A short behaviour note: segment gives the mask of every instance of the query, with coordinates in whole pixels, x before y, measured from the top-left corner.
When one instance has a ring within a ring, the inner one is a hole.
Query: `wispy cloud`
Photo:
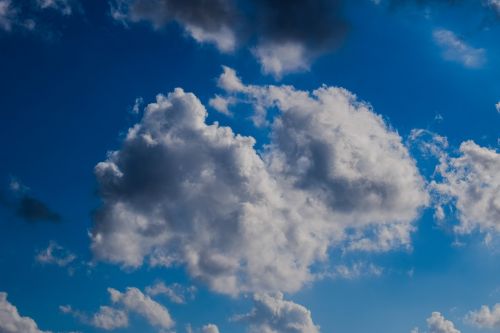
[[[464,66],[470,68],[479,68],[483,66],[486,61],[486,53],[485,49],[479,48],[475,48],[469,45],[452,31],[444,29],[436,29],[433,33],[433,38],[437,45],[441,47],[444,59],[460,63]]]

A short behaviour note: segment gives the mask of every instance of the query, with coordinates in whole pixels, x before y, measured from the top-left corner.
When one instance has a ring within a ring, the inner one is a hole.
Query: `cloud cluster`
[[[427,323],[429,331],[429,333],[460,333],[460,331],[459,330],[455,328],[454,323],[444,318],[444,316],[439,312],[433,312],[429,318],[427,319]]]
[[[271,142],[261,155],[254,149],[254,138],[235,134],[230,128],[206,123],[207,111],[194,95],[178,89],[148,105],[142,120],[130,129],[120,150],[110,152],[107,160],[98,164],[95,169],[103,204],[96,214],[92,235],[92,249],[97,258],[138,268],[146,258],[153,265],[184,265],[191,276],[207,283],[215,291],[231,294],[246,291],[296,291],[305,283],[313,279],[312,264],[326,260],[329,246],[344,246],[352,250],[384,251],[409,244],[413,223],[428,201],[423,182],[399,135],[388,127],[382,118],[344,89],[323,87],[311,93],[284,86],[246,86],[227,70],[221,79],[220,85],[240,94],[265,114],[267,108],[277,108],[280,112],[272,122]]]
[[[49,333],[51,332],[41,331],[34,320],[28,317],[22,317],[19,313],[16,307],[10,303],[7,299],[7,293],[3,292],[0,292],[0,332],[5,333]]]
[[[319,326],[315,325],[312,319],[310,310],[301,305],[284,299],[281,293],[276,294],[255,294],[253,299],[254,303],[254,307],[249,313],[237,316],[233,318],[236,321],[245,322],[249,324],[248,333],[319,333]]]
[[[479,310],[469,312],[469,313],[466,317],[466,321],[471,324],[479,328],[496,329],[500,328],[500,304],[496,304],[491,308],[487,306],[483,305]]]
[[[273,75],[278,78],[287,73],[308,69],[312,60],[318,56],[335,48],[347,30],[347,25],[342,15],[342,0],[311,0],[305,1],[293,0],[285,1],[269,0],[247,1],[221,0],[212,1],[196,0],[111,0],[112,17],[125,23],[130,22],[149,21],[158,29],[169,22],[177,22],[192,38],[201,43],[214,44],[221,52],[230,52],[240,45],[249,44],[252,51],[261,64],[263,72]]]
[[[113,330],[119,328],[124,328],[129,326],[129,313],[134,313],[146,319],[150,325],[163,329],[169,329],[176,325],[169,312],[166,308],[143,293],[139,289],[132,287],[128,287],[124,293],[112,288],[107,288],[114,307],[106,306],[101,306],[97,312],[90,316],[77,310],[75,310],[69,305],[59,306],[62,313],[70,314],[84,323],[97,328],[108,330]]]
[[[465,141],[460,145],[458,157],[448,156],[442,159],[436,171],[442,180],[433,181],[430,186],[438,193],[439,199],[443,205],[451,203],[456,207],[460,224],[454,228],[458,233],[469,233],[477,229],[484,232],[493,231],[500,232],[500,172],[500,154],[493,149],[482,147],[471,141]]]

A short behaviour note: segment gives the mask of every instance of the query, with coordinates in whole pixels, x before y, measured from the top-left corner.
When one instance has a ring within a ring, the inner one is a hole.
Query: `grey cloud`
[[[268,0],[249,1],[219,0],[215,1],[197,0],[182,1],[176,0],[115,0],[111,2],[113,17],[124,22],[130,21],[135,22],[143,20],[149,21],[157,28],[171,21],[177,21],[196,41],[214,44],[223,52],[233,51],[238,45],[257,43],[251,49],[262,65],[263,71],[278,78],[287,73],[307,69],[314,58],[333,49],[339,44],[346,32],[348,25],[343,17],[341,0],[310,0],[304,1],[294,0],[290,1]]]
[[[43,221],[56,223],[61,221],[61,216],[50,208],[42,201],[34,197],[28,195],[24,195],[19,200],[16,212],[17,216],[28,222],[32,223],[37,222]]]

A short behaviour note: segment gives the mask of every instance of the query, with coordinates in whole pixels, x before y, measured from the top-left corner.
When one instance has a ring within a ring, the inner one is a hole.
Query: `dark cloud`
[[[325,49],[332,46],[343,37],[347,30],[348,25],[342,14],[342,1],[338,0],[311,0],[307,1],[295,0],[284,1],[278,0],[259,0],[256,2],[257,12],[257,19],[256,23],[259,30],[259,37],[277,42],[286,42],[291,41],[300,43],[316,50]]]
[[[348,26],[342,12],[344,0],[310,0],[306,1],[294,0],[285,1],[275,0],[240,1],[232,0],[187,0],[114,0],[112,8],[112,16],[124,22],[148,21],[158,28],[174,20],[193,38],[198,42],[215,44],[222,52],[230,52],[239,46],[249,44],[262,66],[263,71],[278,77],[285,73],[308,69],[312,60],[318,56],[335,48],[340,42],[348,30]]]
[[[42,221],[52,222],[56,223],[61,221],[61,216],[48,207],[46,204],[38,199],[28,195],[24,195],[19,201],[17,206],[16,215],[26,221],[32,223]]]
[[[158,25],[162,25],[172,20],[176,20],[181,23],[192,25],[211,31],[215,31],[224,25],[234,24],[235,10],[230,0],[135,0],[130,7],[131,14],[138,19],[149,19]]]

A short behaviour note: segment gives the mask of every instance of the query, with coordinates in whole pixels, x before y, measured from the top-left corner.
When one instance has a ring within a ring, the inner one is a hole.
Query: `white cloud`
[[[166,285],[162,282],[158,282],[152,286],[148,286],[145,290],[147,294],[151,296],[164,295],[168,298],[171,302],[179,304],[184,304],[189,299],[193,299],[196,289],[194,286],[186,287],[176,283],[170,285]]]
[[[215,291],[231,294],[250,291],[295,291],[314,278],[311,266],[327,259],[327,252],[331,245],[355,250],[384,251],[403,246],[408,248],[414,221],[427,201],[424,183],[398,134],[389,128],[382,118],[344,89],[323,87],[311,93],[284,86],[244,86],[232,70],[226,69],[218,84],[233,92],[265,114],[267,109],[276,107],[279,113],[272,122],[271,142],[261,155],[254,149],[255,139],[234,134],[230,128],[206,123],[206,110],[195,96],[178,89],[166,96],[159,95],[155,103],[148,105],[141,122],[131,128],[120,150],[110,153],[107,160],[95,166],[104,204],[97,214],[92,234],[92,249],[97,258],[137,268],[146,260],[155,265],[184,264],[191,276],[205,282]]]
[[[76,256],[72,253],[68,251],[54,241],[50,241],[50,242],[47,248],[37,253],[35,257],[36,261],[42,264],[51,264],[63,267],[68,265],[76,259]]]
[[[331,272],[324,274],[324,277],[329,277],[335,279],[345,279],[349,280],[356,279],[363,277],[372,276],[382,276],[384,269],[372,263],[358,262],[347,266],[343,264],[335,266]]]
[[[107,330],[114,330],[120,328],[124,328],[129,326],[129,319],[127,314],[125,311],[107,306],[100,306],[99,311],[90,316],[87,315],[77,310],[73,310],[70,305],[64,305],[59,307],[60,311],[66,314],[70,314],[84,323],[91,326],[102,329]]]
[[[491,308],[485,305],[484,305],[478,310],[469,312],[465,319],[469,323],[479,328],[483,328],[494,329],[500,328],[500,304],[496,304]]]
[[[500,113],[500,100],[499,102],[495,104],[495,108],[498,113]]]
[[[22,317],[19,313],[16,307],[10,303],[7,299],[7,293],[3,292],[0,292],[0,333],[49,333],[51,332],[41,331],[34,320],[28,317]]]
[[[108,288],[113,303],[123,306],[127,311],[136,313],[144,317],[151,325],[159,327],[163,329],[171,329],[175,324],[168,311],[165,307],[151,299],[150,297],[145,295],[137,288],[129,287],[124,293],[112,288]]]
[[[114,305],[113,307],[107,306],[101,306],[98,311],[90,316],[80,311],[74,309],[69,305],[60,306],[60,309],[63,313],[70,314],[84,323],[95,327],[107,330],[112,330],[129,326],[129,313],[135,313],[146,319],[150,325],[164,329],[170,329],[176,324],[171,317],[169,312],[166,308],[143,293],[137,288],[129,287],[124,293],[112,288],[108,288],[111,300]]]
[[[466,67],[473,68],[481,67],[486,61],[485,50],[480,48],[476,49],[467,44],[451,31],[443,29],[436,29],[433,33],[434,40],[443,50],[443,56],[446,60],[458,62]]]
[[[307,71],[310,66],[310,60],[308,54],[304,45],[300,43],[288,42],[290,43],[274,44],[276,43],[258,45],[253,51],[253,53],[260,63],[262,68],[263,73],[272,75],[277,79],[281,79],[282,76],[289,73],[296,72]]]
[[[460,331],[454,327],[454,324],[450,321],[445,319],[441,313],[437,312],[433,312],[429,318],[427,320],[428,327],[429,331],[429,333],[460,333]]]
[[[206,43],[213,44],[222,52],[228,53],[233,52],[236,46],[236,38],[232,30],[225,26],[221,26],[219,30],[213,31],[208,31],[201,28],[195,25],[186,25],[185,28],[190,35],[195,40],[200,43]]]
[[[112,330],[118,328],[128,327],[128,317],[125,311],[112,308],[108,306],[101,306],[98,312],[93,315],[91,322],[94,327],[100,328],[108,330]]]
[[[500,154],[493,149],[482,147],[471,141],[466,141],[460,144],[459,155],[455,157],[445,156],[436,170],[442,181],[433,181],[430,186],[438,195],[439,205],[454,204],[460,224],[454,228],[458,233],[469,233],[476,229],[483,231],[500,231],[500,172]]]
[[[249,313],[237,316],[233,318],[236,321],[245,322],[249,324],[248,332],[253,333],[319,333],[319,326],[315,325],[312,319],[310,311],[303,306],[290,301],[284,300],[281,293],[275,294],[255,294],[253,299],[254,303],[254,307]]]
[[[228,116],[232,116],[232,114],[229,110],[230,105],[235,103],[234,99],[232,98],[225,98],[218,95],[217,95],[209,100],[209,105],[217,111]]]
[[[217,326],[213,324],[207,324],[202,327],[202,333],[219,333],[219,330]]]

